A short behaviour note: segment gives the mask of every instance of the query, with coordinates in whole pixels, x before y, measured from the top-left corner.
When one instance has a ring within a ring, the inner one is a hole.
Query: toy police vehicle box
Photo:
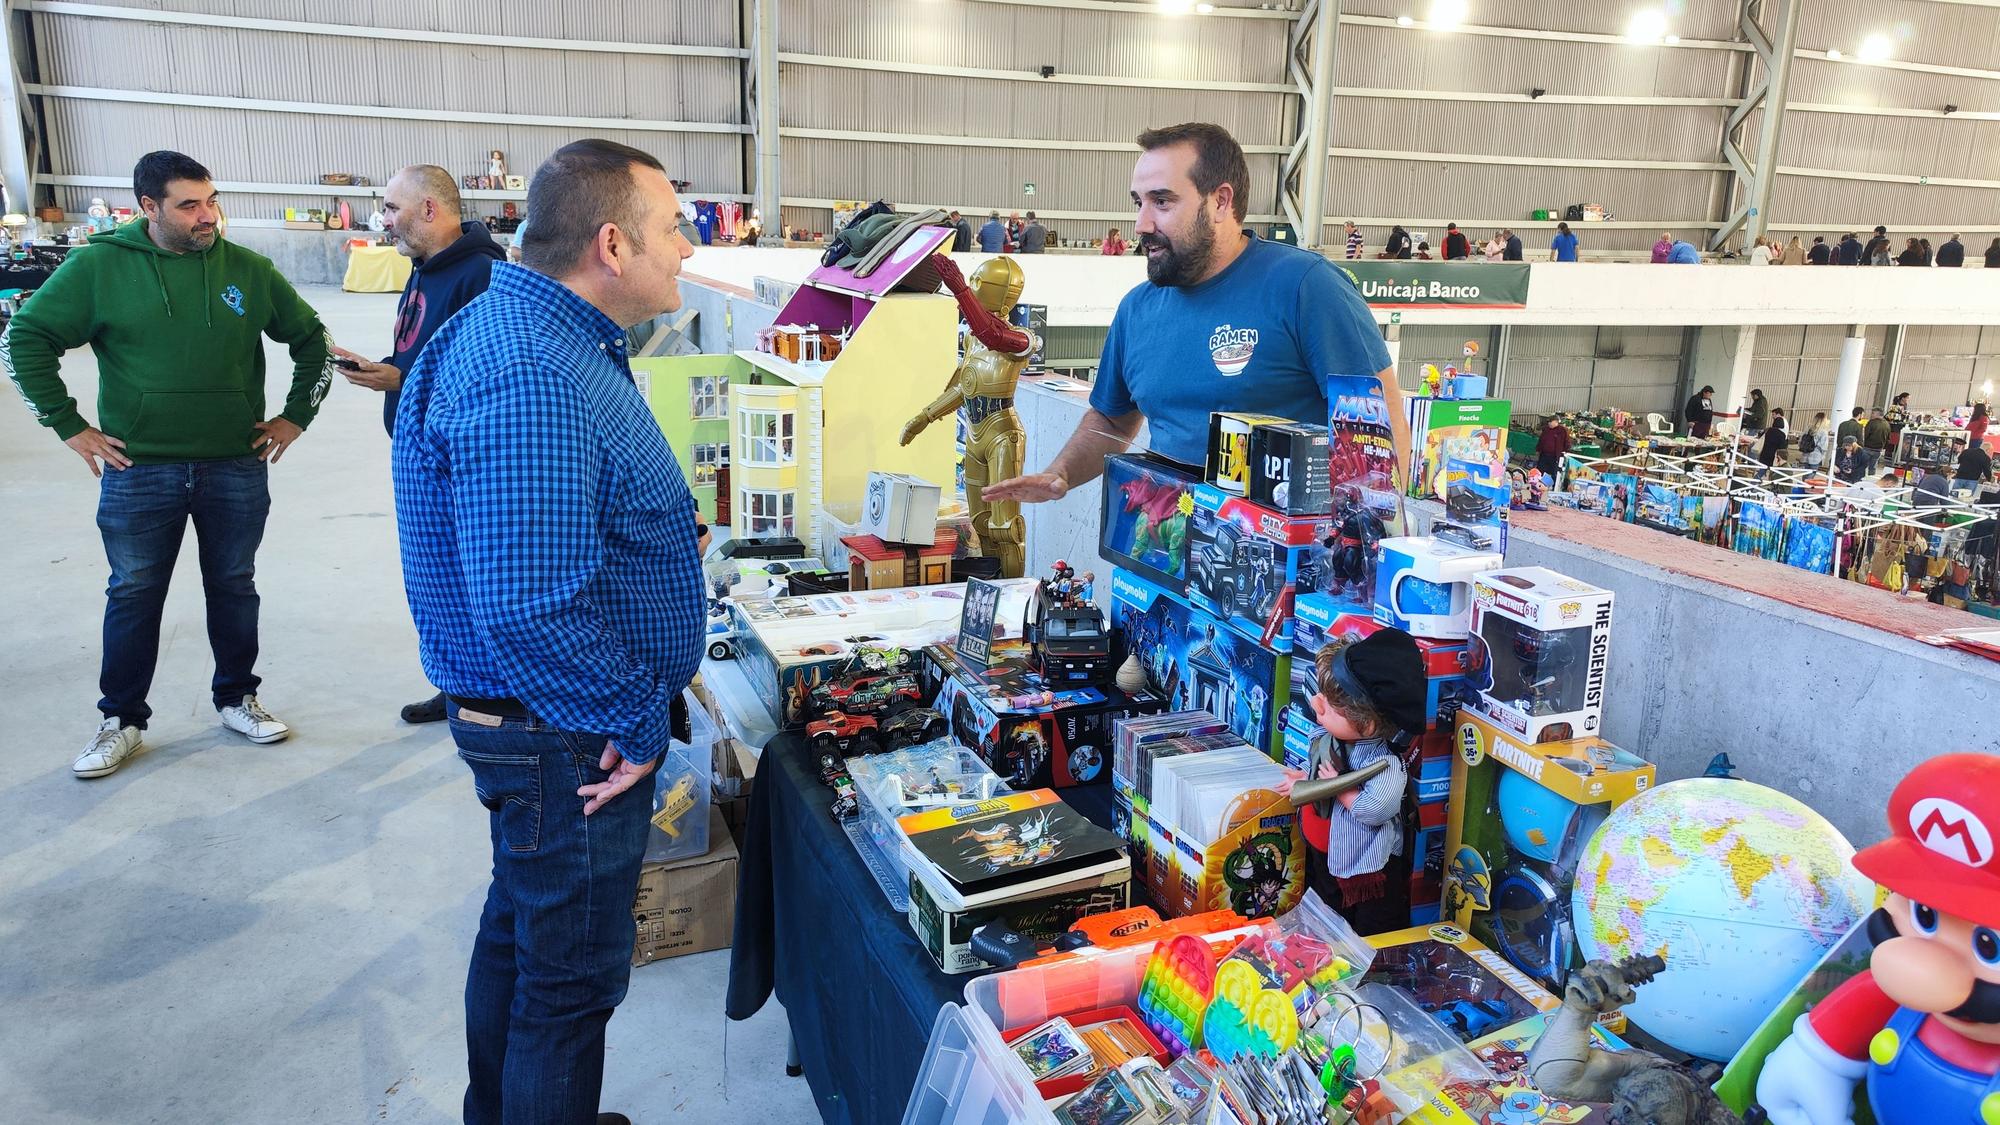
[[[1282,653],[1292,648],[1292,607],[1304,575],[1307,589],[1311,589],[1327,552],[1321,544],[1333,536],[1330,516],[1290,516],[1231,495],[1211,483],[1196,487],[1188,539],[1188,598],[1193,605]]]
[[[1102,557],[1178,594],[1185,592],[1188,556],[1188,526],[1193,507],[1191,492],[1200,481],[1200,471],[1154,454],[1118,454],[1106,458],[1103,477],[1099,548]]]
[[[754,600],[726,599],[737,625],[734,642],[740,654],[739,666],[759,697],[765,700],[783,729],[796,729],[814,718],[814,691],[852,673],[913,671],[922,647],[956,635],[964,600],[962,584]]]
[[[1369,614],[1355,611],[1344,602],[1324,594],[1301,595],[1295,607],[1294,643],[1280,725],[1282,761],[1303,769],[1312,740],[1323,736],[1308,702],[1318,689],[1316,664],[1319,652],[1328,644],[1360,639],[1386,627]],[[1466,643],[1416,638],[1427,676],[1426,715],[1433,726],[1445,704],[1465,691]]]
[[[1113,724],[1118,718],[1157,712],[1163,700],[1148,691],[1130,695],[1113,686],[1069,688],[1049,684],[1032,669],[1027,652],[1016,646],[1004,648],[986,668],[962,657],[952,646],[938,643],[923,650],[923,675],[936,696],[935,708],[946,716],[954,739],[977,753],[996,773],[1016,789],[1109,783],[1112,771]]]
[[[1203,710],[1222,720],[1246,742],[1276,757],[1279,752],[1278,711],[1292,663],[1291,654],[1274,651],[1136,574],[1118,568],[1112,576],[1112,618],[1127,651],[1139,657],[1149,688],[1171,710]]]
[[[1612,593],[1542,567],[1495,570],[1473,579],[1473,616],[1468,663],[1471,682],[1480,694],[1468,704],[1504,730],[1530,742],[1567,740],[1597,735],[1601,729],[1613,600]]]

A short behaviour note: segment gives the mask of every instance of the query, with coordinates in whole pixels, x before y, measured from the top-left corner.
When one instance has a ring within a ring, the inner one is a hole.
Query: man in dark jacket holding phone
[[[460,193],[449,172],[435,165],[409,165],[395,174],[385,189],[382,209],[386,232],[392,236],[398,251],[416,261],[400,300],[394,330],[392,355],[379,363],[336,347],[334,361],[354,385],[384,393],[383,423],[393,439],[402,382],[433,334],[455,313],[487,289],[492,263],[506,259],[504,249],[490,237],[483,223],[463,219]],[[442,693],[403,708],[400,716],[409,723],[439,722],[446,717]]]

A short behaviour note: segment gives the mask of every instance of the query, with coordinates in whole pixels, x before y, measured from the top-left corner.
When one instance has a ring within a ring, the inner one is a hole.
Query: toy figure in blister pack
[[[1890,838],[1854,855],[1854,867],[1890,891],[1883,908],[1868,919],[1869,935],[1876,940],[1869,969],[1849,979],[1795,1021],[1791,1035],[1766,1059],[1755,1090],[1773,1125],[1840,1125],[1850,1119],[1854,1085],[1865,1076],[1868,1101],[1880,1125],[1988,1125],[2000,1115],[2000,849],[2000,756],[1952,753],[1932,758],[1912,770],[1893,791],[1889,807]]]
[[[1344,486],[1336,491],[1335,535],[1322,544],[1327,549],[1326,574],[1320,588],[1336,596],[1353,592],[1371,598],[1375,583],[1375,568],[1386,529],[1382,522],[1363,502],[1361,490],[1353,486]]]

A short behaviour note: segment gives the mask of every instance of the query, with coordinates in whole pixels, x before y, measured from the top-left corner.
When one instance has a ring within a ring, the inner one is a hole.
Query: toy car
[[[1446,501],[1446,513],[1452,520],[1470,523],[1491,523],[1495,513],[1495,504],[1491,499],[1469,488],[1449,489]]]
[[[717,660],[733,659],[737,654],[735,643],[735,631],[728,608],[719,601],[712,598],[709,602],[707,622],[706,652],[709,658]]]
[[[948,723],[944,716],[934,709],[921,707],[905,710],[881,722],[878,727],[878,735],[887,750],[895,750],[930,742],[945,737],[948,732]]]
[[[887,716],[924,703],[924,694],[916,676],[905,673],[881,673],[850,678],[823,684],[813,689],[812,700],[815,708],[823,712],[845,712],[850,714]]]
[[[827,767],[830,755],[836,761],[845,757],[876,752],[881,746],[878,721],[873,715],[847,713],[836,710],[807,725],[805,732],[809,744],[820,759],[823,774]]]
[[[1497,1000],[1458,1000],[1430,1011],[1431,1017],[1447,1030],[1452,1032],[1463,1042],[1471,1042],[1511,1019],[1513,1014],[1509,1005]]]
[[[834,777],[829,783],[835,794],[835,798],[830,807],[831,814],[838,820],[848,820],[859,814],[858,796],[852,778],[844,772]]]

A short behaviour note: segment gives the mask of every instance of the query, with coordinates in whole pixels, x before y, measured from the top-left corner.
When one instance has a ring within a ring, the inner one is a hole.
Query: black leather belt
[[[969,424],[976,425],[1001,412],[1012,408],[1014,404],[1011,398],[976,396],[965,399],[965,406]]]

